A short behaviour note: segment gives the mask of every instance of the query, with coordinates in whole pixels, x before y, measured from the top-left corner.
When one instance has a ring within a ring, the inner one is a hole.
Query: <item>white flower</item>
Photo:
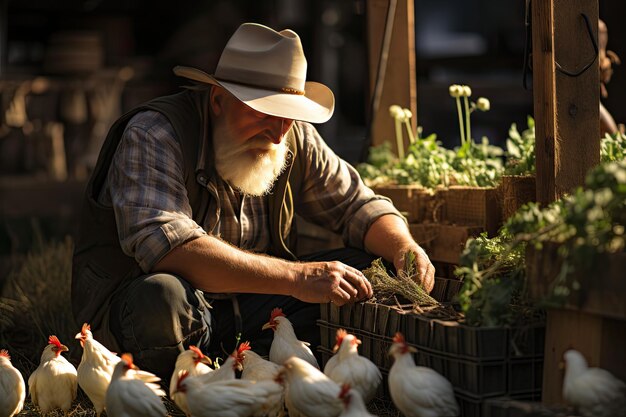
[[[472,91],[470,87],[466,85],[462,85],[464,86],[461,86],[462,90],[462,94],[461,95],[466,97],[470,97],[472,95]]]
[[[476,103],[477,108],[482,111],[484,112],[490,110],[490,102],[487,98],[483,97],[479,97]]]
[[[391,117],[395,119],[399,119],[400,120],[404,118],[404,112],[402,108],[398,105],[391,105],[389,108],[389,112]]]
[[[403,111],[404,115],[404,119],[407,120],[411,119],[412,115],[412,113],[408,108],[404,108]]]
[[[455,84],[449,86],[449,93],[451,97],[456,98],[461,97],[463,93],[463,89],[462,86]]]

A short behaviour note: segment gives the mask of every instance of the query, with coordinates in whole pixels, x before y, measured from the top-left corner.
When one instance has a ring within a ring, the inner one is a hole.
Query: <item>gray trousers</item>
[[[195,289],[181,277],[164,273],[143,275],[136,279],[112,300],[109,322],[108,336],[114,338],[121,351],[133,354],[135,361],[140,368],[154,373],[167,382],[172,374],[177,355],[193,344],[213,358],[217,356],[225,357],[235,349],[237,334],[241,330],[241,341],[250,341],[253,350],[262,355],[268,354],[273,336],[272,330],[261,331],[262,325],[268,321],[273,308],[280,307],[292,323],[298,339],[310,342],[314,351],[320,341],[320,332],[316,324],[320,309],[319,304],[306,303],[289,296],[257,294],[242,294],[236,295],[241,317],[241,329],[237,324],[232,299],[211,299],[209,295]],[[343,248],[302,257],[302,261],[326,261],[337,260],[361,270],[369,266],[374,257],[362,251],[351,248]]]

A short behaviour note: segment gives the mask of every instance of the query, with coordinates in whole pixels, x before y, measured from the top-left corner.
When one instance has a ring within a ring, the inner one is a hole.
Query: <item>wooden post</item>
[[[557,135],[556,126],[555,70],[554,57],[554,0],[533,0],[532,5],[532,47],[534,112],[536,135],[535,149],[536,155],[536,185],[537,201],[545,204],[555,200],[555,144]]]
[[[597,56],[583,14],[587,16],[592,32],[592,37],[597,40],[598,16],[598,0],[532,0],[533,68],[534,105],[536,124],[537,201],[545,204],[553,201],[583,184],[587,171],[599,163],[600,153],[599,106],[600,93]],[[614,362],[615,352],[623,349],[625,321],[611,319],[583,312],[559,310],[549,310],[547,320],[542,401],[548,404],[562,403],[562,355],[566,349],[575,348],[583,353],[592,366],[603,366],[610,370],[623,370]]]
[[[596,53],[583,14],[587,16],[592,29],[592,37],[597,40],[598,14],[598,0],[532,0],[534,105],[536,125],[537,200],[543,203],[551,202],[583,183],[588,170],[599,163],[599,101],[600,97],[598,65]],[[576,76],[566,75],[565,72],[576,73]],[[593,64],[582,71],[594,59]]]
[[[379,145],[389,140],[395,151],[396,145],[393,120],[389,115],[389,107],[394,104],[410,109],[414,116],[412,120],[414,130],[417,117],[416,90],[415,52],[414,17],[414,0],[397,0],[397,4],[387,63],[380,102],[376,113],[372,115],[371,141],[372,145]],[[370,98],[373,96],[385,27],[386,15],[390,0],[367,0],[368,49],[370,76]],[[408,138],[404,132],[405,147],[408,143]]]

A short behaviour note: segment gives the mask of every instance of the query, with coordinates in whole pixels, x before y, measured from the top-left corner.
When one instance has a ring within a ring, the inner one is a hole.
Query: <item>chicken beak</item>
[[[268,322],[266,323],[262,326],[262,330],[273,329],[274,329],[274,328],[271,323],[272,322]]]
[[[78,333],[75,335],[75,339],[78,339],[79,340],[83,338],[82,333],[78,332],[80,333]]]
[[[208,365],[212,365],[212,361],[209,357],[205,356],[204,356],[200,359],[200,363],[201,362]]]
[[[66,352],[70,350],[69,349],[66,345],[61,345],[60,349],[62,352]]]

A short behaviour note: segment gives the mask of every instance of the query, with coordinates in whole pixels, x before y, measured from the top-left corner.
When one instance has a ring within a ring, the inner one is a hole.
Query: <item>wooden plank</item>
[[[595,58],[595,51],[582,14],[586,15],[592,27],[593,37],[597,38],[598,14],[598,0],[534,0],[532,5],[534,110],[536,123],[537,200],[543,203],[551,202],[578,186],[583,184],[587,171],[599,162],[599,78],[597,58],[587,70],[576,76],[565,75],[564,70],[576,74]]]
[[[599,9],[598,0],[554,0],[554,42],[555,60],[565,71],[578,72],[595,59],[589,68],[576,77],[569,76],[558,70],[555,77],[557,138],[555,152],[555,192],[557,198],[583,184],[588,171],[600,162],[599,102],[600,98],[598,61],[584,18],[580,14],[586,14],[593,31],[593,37],[597,40]]]
[[[535,147],[536,157],[537,201],[547,203],[556,200],[555,187],[555,141],[557,136],[555,115],[556,111],[554,49],[554,24],[553,20],[554,0],[533,0],[532,5],[532,46],[534,111],[536,134],[536,142]]]
[[[394,104],[410,109],[414,116],[412,120],[414,130],[417,117],[416,88],[414,17],[414,0],[397,0],[397,5],[387,64],[379,106],[373,117],[371,131],[372,145],[378,145],[387,141],[391,142],[393,149],[397,149],[395,140],[394,121],[389,115],[389,107]],[[390,0],[367,0],[368,45],[370,84],[370,98],[373,95],[384,32],[387,10]],[[408,146],[408,139],[405,132],[404,136],[405,146]]]
[[[550,310],[547,319],[543,380],[542,401],[547,404],[563,403],[562,392],[562,384],[564,373],[562,365],[563,361],[563,353],[567,350],[573,348],[581,352],[586,358],[591,366],[607,369],[620,379],[626,380],[626,361],[624,361],[624,351],[626,351],[626,321],[609,319],[585,313],[560,310]]]

